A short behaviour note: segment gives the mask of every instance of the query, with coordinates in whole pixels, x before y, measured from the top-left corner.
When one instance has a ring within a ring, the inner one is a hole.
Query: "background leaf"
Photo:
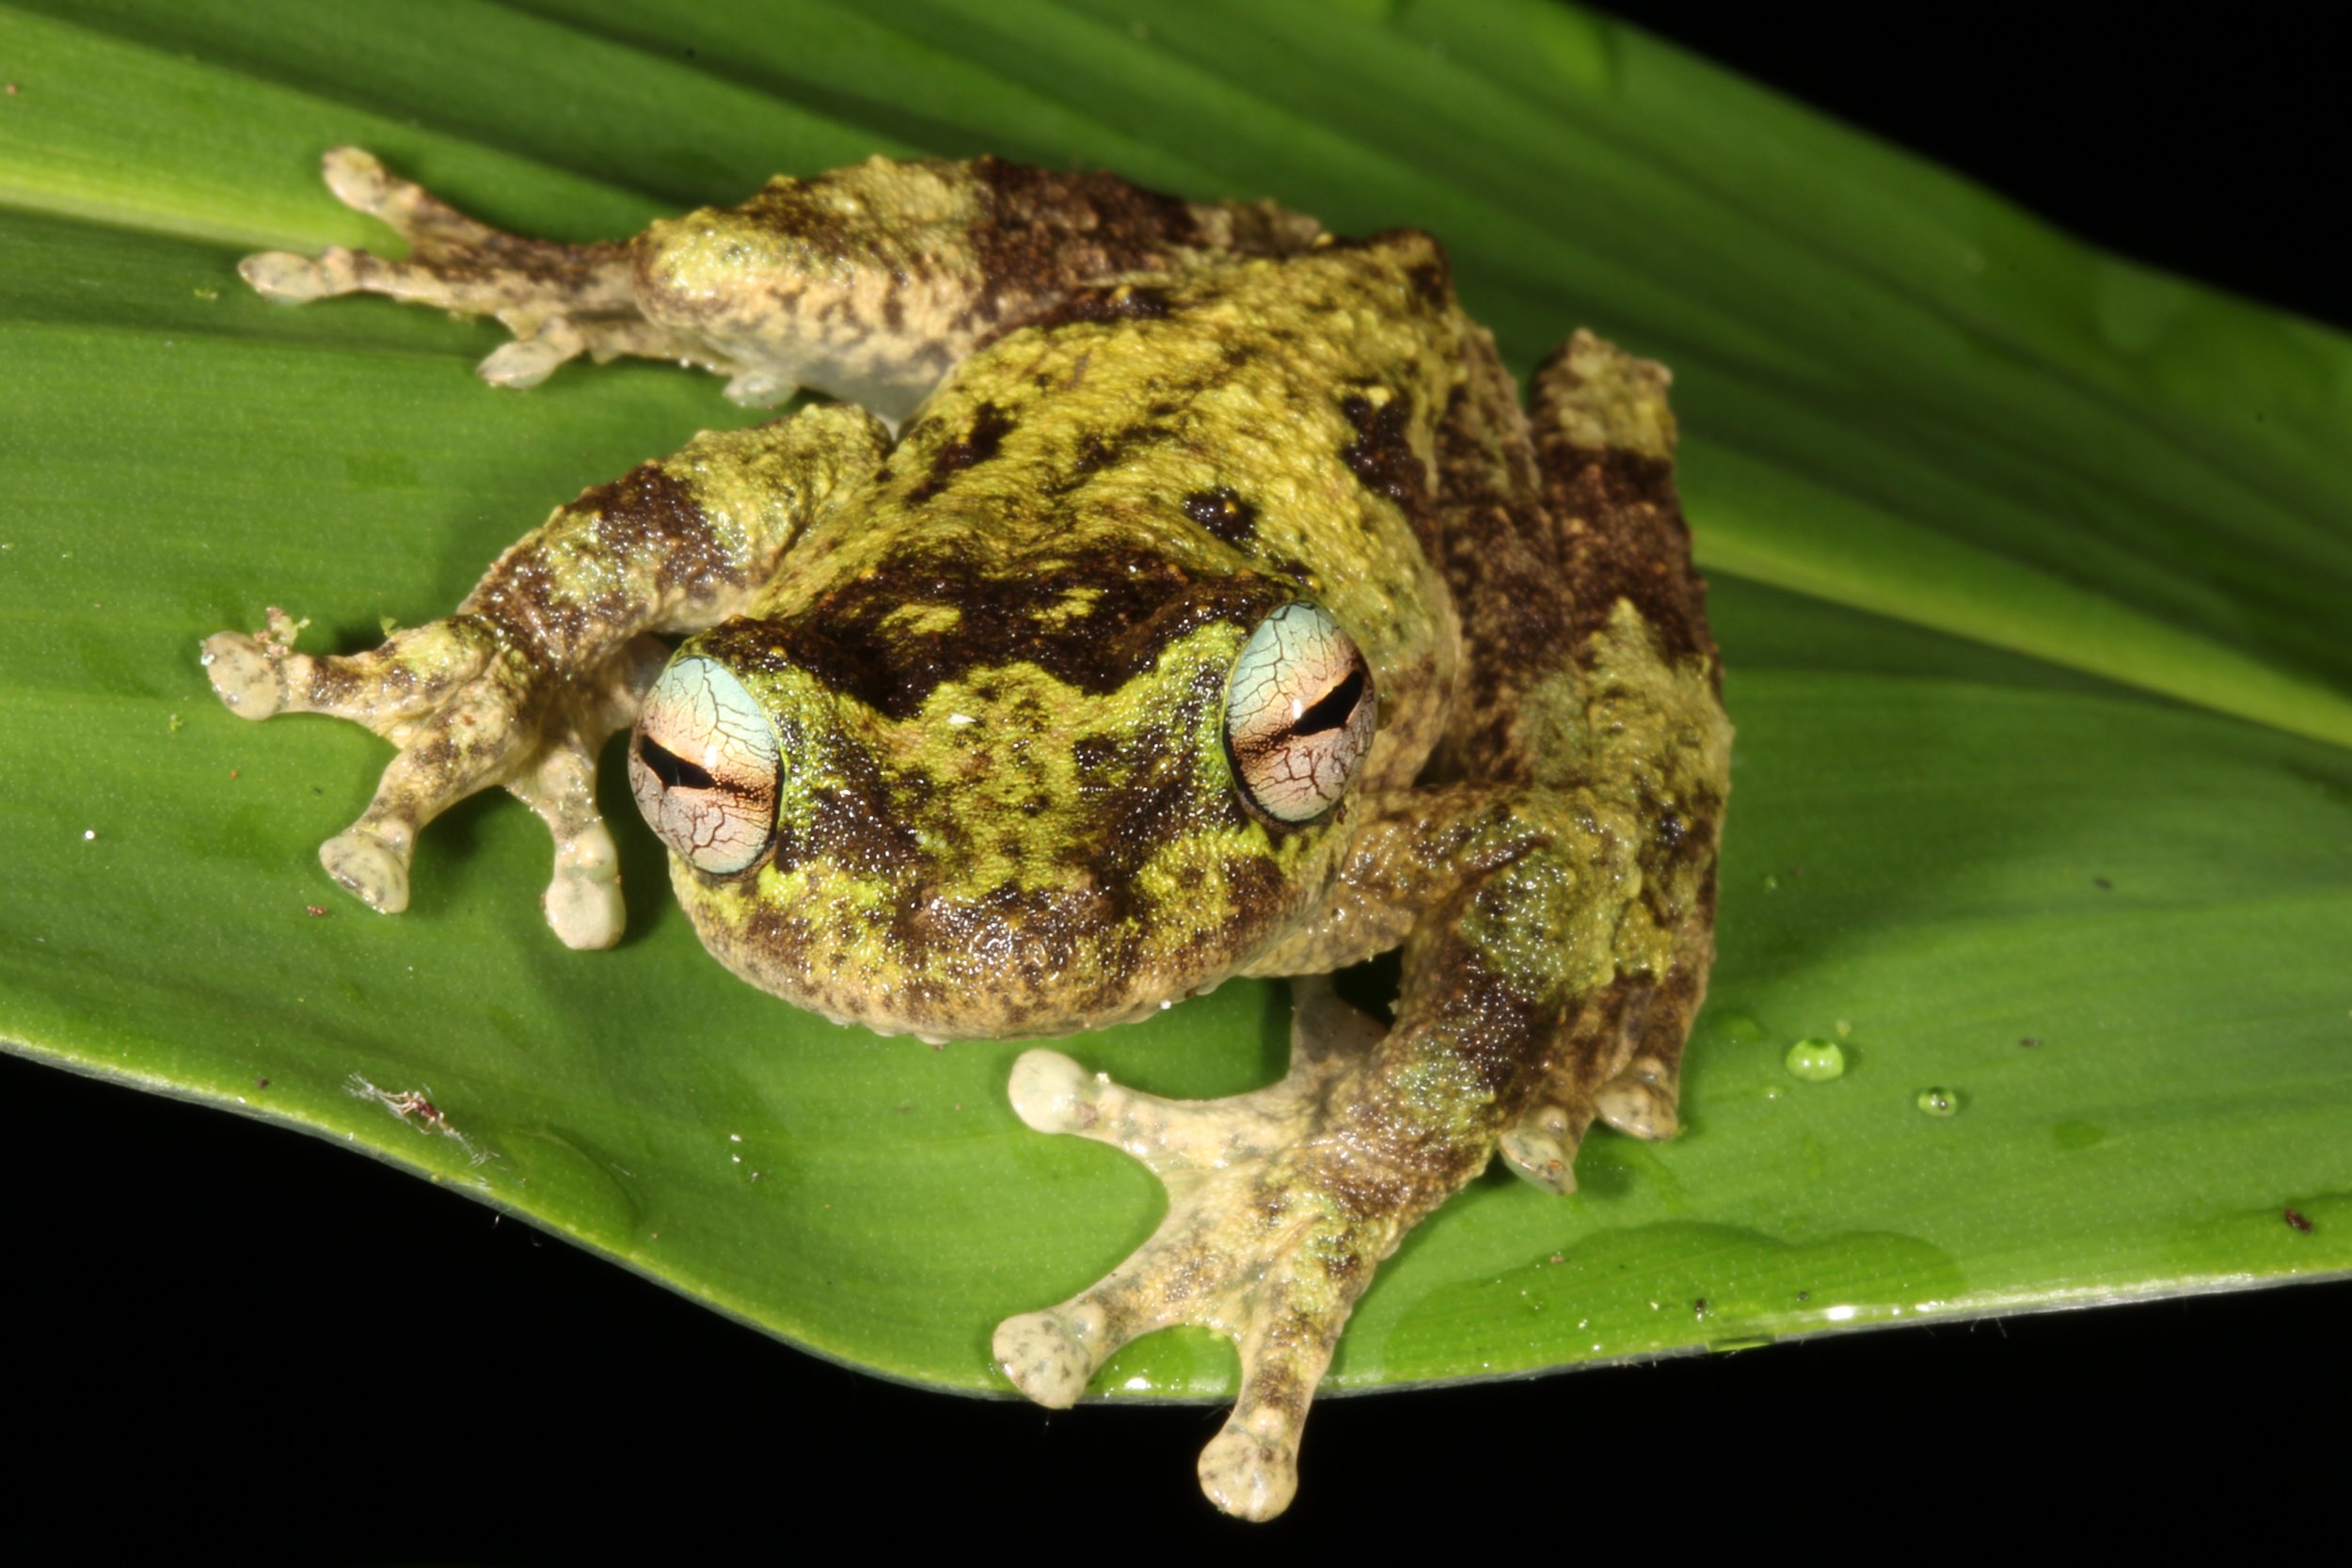
[[[1404,1379],[2345,1268],[2346,668],[2331,611],[2345,591],[2343,341],[2071,246],[2011,211],[1578,13],[1449,5],[1379,20],[1323,9],[803,8],[750,37],[714,7],[646,30],[625,7],[310,13],[255,5],[7,12],[6,237],[7,709],[6,837],[24,896],[0,915],[0,1031],[41,1055],[323,1130],[467,1185],[802,1341],[906,1375],[980,1386],[988,1323],[1089,1278],[1150,1226],[1151,1188],[1117,1157],[1020,1134],[1000,1106],[1005,1050],[876,1047],[728,985],[641,890],[633,942],[603,959],[554,950],[530,904],[542,849],[516,812],[475,809],[435,830],[409,917],[365,920],[317,878],[311,847],[358,808],[379,753],[327,725],[234,726],[199,688],[186,648],[279,597],[344,642],[442,608],[546,502],[735,413],[705,385],[649,366],[564,378],[530,398],[494,398],[463,373],[492,334],[366,304],[288,313],[247,298],[226,269],[242,247],[368,237],[314,187],[317,148],[358,139],[497,220],[582,238],[878,149],[1082,158],[1187,191],[1279,195],[1351,230],[1414,220],[1449,239],[1471,303],[1522,365],[1580,320],[1674,361],[1741,743],[1715,1006],[1692,1069],[1692,1137],[1663,1152],[1597,1141],[1580,1206],[1541,1206],[1508,1183],[1478,1188],[1407,1247],[1350,1329],[1342,1380]],[[1265,992],[1233,988],[1152,1026],[1086,1040],[1089,1060],[1160,1089],[1210,1093],[1263,1078],[1280,1015]],[[352,1072],[389,1087],[424,1084],[494,1162],[482,1167],[346,1091]],[[1122,1356],[1119,1374],[1164,1389],[1218,1386],[1227,1360],[1208,1340],[1164,1337]],[[1788,1080],[1778,1050],[1845,1021],[1854,1068],[1834,1085]],[[1929,1083],[1957,1087],[1963,1114],[1935,1122],[1911,1104]]]

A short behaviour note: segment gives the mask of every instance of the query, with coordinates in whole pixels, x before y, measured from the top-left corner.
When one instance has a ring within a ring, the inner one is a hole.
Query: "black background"
[[[1725,1541],[1816,1551],[1992,1540],[2121,1516],[2235,1515],[2243,1545],[2335,1493],[2345,1457],[2335,1421],[2346,1392],[2352,1287],[2342,1284],[1888,1333],[1441,1393],[1327,1402],[1311,1423],[1299,1505],[1254,1537],[1211,1514],[1193,1491],[1192,1457],[1220,1418],[1213,1410],[1095,1409],[1063,1416],[898,1388],[807,1358],[453,1195],[308,1138],[0,1057],[13,1424],[36,1451],[8,1485],[10,1528],[100,1557],[130,1540],[249,1561],[762,1560],[832,1549],[1101,1552],[1124,1540],[1343,1551],[1360,1529],[1403,1551],[1430,1530],[1466,1553],[1648,1553]],[[2352,322],[2339,245],[2346,127],[2339,57],[2283,20],[2217,11],[2191,32],[2105,31],[2058,7],[1971,8],[1863,31],[1763,6],[1689,16],[1640,5],[1617,9],[1734,68],[1964,171],[2093,241],[2344,326]],[[107,1503],[79,1501],[72,1476],[107,1488]]]

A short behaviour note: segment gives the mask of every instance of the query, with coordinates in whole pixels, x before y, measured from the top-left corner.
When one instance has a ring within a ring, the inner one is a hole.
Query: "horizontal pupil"
[[[1356,706],[1365,687],[1366,672],[1359,662],[1340,683],[1305,711],[1291,726],[1291,734],[1297,736],[1311,735],[1341,728]]]
[[[645,735],[638,736],[638,752],[645,767],[668,788],[711,789],[716,784],[712,775],[698,766],[674,753]]]

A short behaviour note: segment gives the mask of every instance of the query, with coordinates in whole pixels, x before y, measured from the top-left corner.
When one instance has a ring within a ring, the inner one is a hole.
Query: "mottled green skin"
[[[1443,406],[1462,372],[1459,314],[1411,277],[1438,261],[1425,236],[1201,270],[1153,287],[1148,313],[1016,328],[972,356],[929,401],[872,484],[812,525],[747,613],[685,645],[725,663],[771,706],[789,759],[775,856],[749,875],[714,879],[675,860],[676,890],[709,948],[746,978],[833,1017],[936,1037],[1066,1034],[1149,1012],[1250,964],[1324,899],[1353,816],[1283,828],[1245,810],[1225,752],[1223,701],[1227,673],[1255,622],[1293,596],[1316,598],[1351,632],[1373,668],[1383,721],[1360,777],[1372,790],[1408,784],[1438,740],[1457,656],[1449,596],[1401,508],[1356,476],[1340,455],[1359,438],[1339,393],[1370,388],[1424,409]]]
[[[1064,1034],[1143,1013],[1236,974],[1311,975],[1401,946],[1403,990],[1385,1026],[1304,988],[1290,1074],[1255,1094],[1189,1105],[1129,1092],[1047,1051],[1020,1059],[1010,1100],[1031,1126],[1111,1141],[1163,1176],[1171,1206],[1154,1237],[1097,1286],[998,1328],[996,1360],[1033,1399],[1066,1405],[1120,1343],[1174,1322],[1214,1326],[1239,1343],[1242,1392],[1200,1471],[1218,1507],[1263,1519],[1289,1501],[1305,1410],[1352,1305],[1408,1228],[1500,1154],[1541,1188],[1572,1191],[1575,1148],[1596,1117],[1637,1137],[1673,1134],[1680,1056],[1711,958],[1715,855],[1729,764],[1716,659],[1673,489],[1665,372],[1581,333],[1536,373],[1532,412],[1454,297],[1437,243],[1411,230],[1345,243],[1268,205],[1184,204],[1104,177],[974,164],[871,162],[661,224],[628,245],[568,247],[496,234],[343,149],[326,166],[338,195],[402,230],[412,255],[249,258],[254,285],[286,300],[366,290],[499,317],[517,334],[483,374],[526,386],[579,353],[668,355],[722,371],[747,402],[811,385],[854,400],[717,436],[581,497],[501,559],[456,615],[346,659],[293,655],[283,625],[206,644],[215,687],[248,717],[303,707],[363,721],[404,747],[369,813],[322,852],[333,874],[381,909],[400,908],[414,833],[451,800],[500,783],[539,809],[559,841],[548,918],[574,946],[618,935],[618,889],[592,793],[595,749],[649,689],[666,631],[733,673],[778,740],[771,842],[765,796],[721,778],[714,798],[754,801],[751,863],[713,874],[673,853],[675,888],[710,950],[751,981],[835,1018],[933,1037]],[[1295,825],[1272,822],[1237,784],[1225,715],[1228,675],[1254,626],[1295,599],[1318,602],[1362,651],[1379,704],[1372,748],[1329,810]],[[631,758],[640,787],[676,759],[646,714]]]

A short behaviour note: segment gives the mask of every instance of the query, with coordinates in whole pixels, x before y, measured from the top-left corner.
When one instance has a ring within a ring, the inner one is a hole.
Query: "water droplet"
[[[1942,1086],[1931,1086],[1919,1091],[1915,1102],[1919,1110],[1932,1117],[1947,1117],[1956,1115],[1962,1104],[1957,1091]]]
[[[1763,886],[1766,891],[1777,891],[1780,885],[1777,874],[1767,874],[1763,879]]]
[[[1830,1082],[1842,1076],[1846,1066],[1845,1052],[1836,1040],[1809,1037],[1789,1046],[1783,1062],[1790,1074],[1807,1082]]]
[[[1706,1016],[1706,1022],[1711,1037],[1726,1045],[1736,1046],[1756,1043],[1765,1037],[1765,1029],[1759,1021],[1750,1014],[1737,1010],[1714,1011],[1710,1009]]]

